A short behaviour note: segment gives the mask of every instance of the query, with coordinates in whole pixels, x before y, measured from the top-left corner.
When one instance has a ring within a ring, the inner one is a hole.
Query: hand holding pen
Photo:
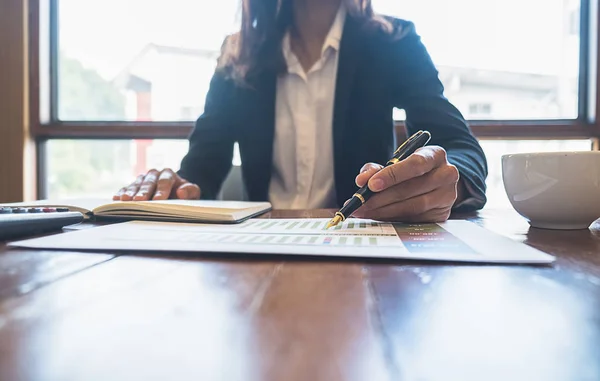
[[[425,146],[432,136],[426,131],[419,131],[402,144],[384,167],[376,164],[366,164],[357,178],[357,185],[361,187],[352,197],[330,222],[328,227],[334,226],[351,216],[384,221],[429,222],[440,222],[447,219],[454,204],[458,198],[458,170],[448,162],[445,149],[437,146]]]

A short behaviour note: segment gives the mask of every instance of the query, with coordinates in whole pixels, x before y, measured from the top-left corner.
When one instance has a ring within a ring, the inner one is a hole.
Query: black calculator
[[[0,241],[4,241],[19,238],[61,230],[65,226],[81,223],[84,219],[83,213],[71,211],[67,208],[4,207],[0,205]]]

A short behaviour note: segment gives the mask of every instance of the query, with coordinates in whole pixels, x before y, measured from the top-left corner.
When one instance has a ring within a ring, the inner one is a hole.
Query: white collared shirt
[[[337,207],[334,176],[333,143],[333,115],[338,62],[338,53],[346,16],[346,11],[342,5],[324,42],[320,58],[309,71],[305,72],[301,64],[291,49],[289,32],[283,39],[283,52],[288,68],[287,72],[278,78],[276,93],[276,111],[272,174],[269,191],[269,199],[275,209],[304,209]]]

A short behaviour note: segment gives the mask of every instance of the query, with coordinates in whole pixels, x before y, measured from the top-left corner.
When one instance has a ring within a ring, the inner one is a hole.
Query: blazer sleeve
[[[486,204],[486,179],[488,172],[486,157],[479,143],[468,126],[460,111],[448,101],[444,95],[444,88],[438,76],[438,72],[412,23],[406,22],[400,35],[393,39],[392,46],[388,51],[392,56],[387,62],[390,66],[386,68],[393,87],[391,91],[395,107],[405,110],[407,132],[411,135],[421,129],[430,131],[432,135],[431,144],[443,147],[447,152],[449,162],[457,167],[468,194],[462,201],[454,205],[454,211],[465,212],[481,209]]]
[[[194,129],[189,137],[189,151],[182,160],[178,174],[189,181],[196,184],[201,188],[201,199],[216,199],[222,185],[232,166],[233,150],[235,139],[230,112],[231,94],[233,90],[233,84],[220,73],[216,71],[211,80],[208,92],[206,96],[204,113],[197,119]]]

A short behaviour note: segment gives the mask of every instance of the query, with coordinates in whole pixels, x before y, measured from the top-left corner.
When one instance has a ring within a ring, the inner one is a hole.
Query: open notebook
[[[78,211],[82,213],[89,219],[149,220],[158,221],[185,222],[223,223],[237,223],[271,210],[271,203],[265,202],[211,201],[213,200],[174,200],[130,202],[116,201],[106,202],[106,200],[90,199],[76,199],[74,200],[44,200],[22,203],[0,204],[0,206],[29,207],[67,208],[72,211]]]

